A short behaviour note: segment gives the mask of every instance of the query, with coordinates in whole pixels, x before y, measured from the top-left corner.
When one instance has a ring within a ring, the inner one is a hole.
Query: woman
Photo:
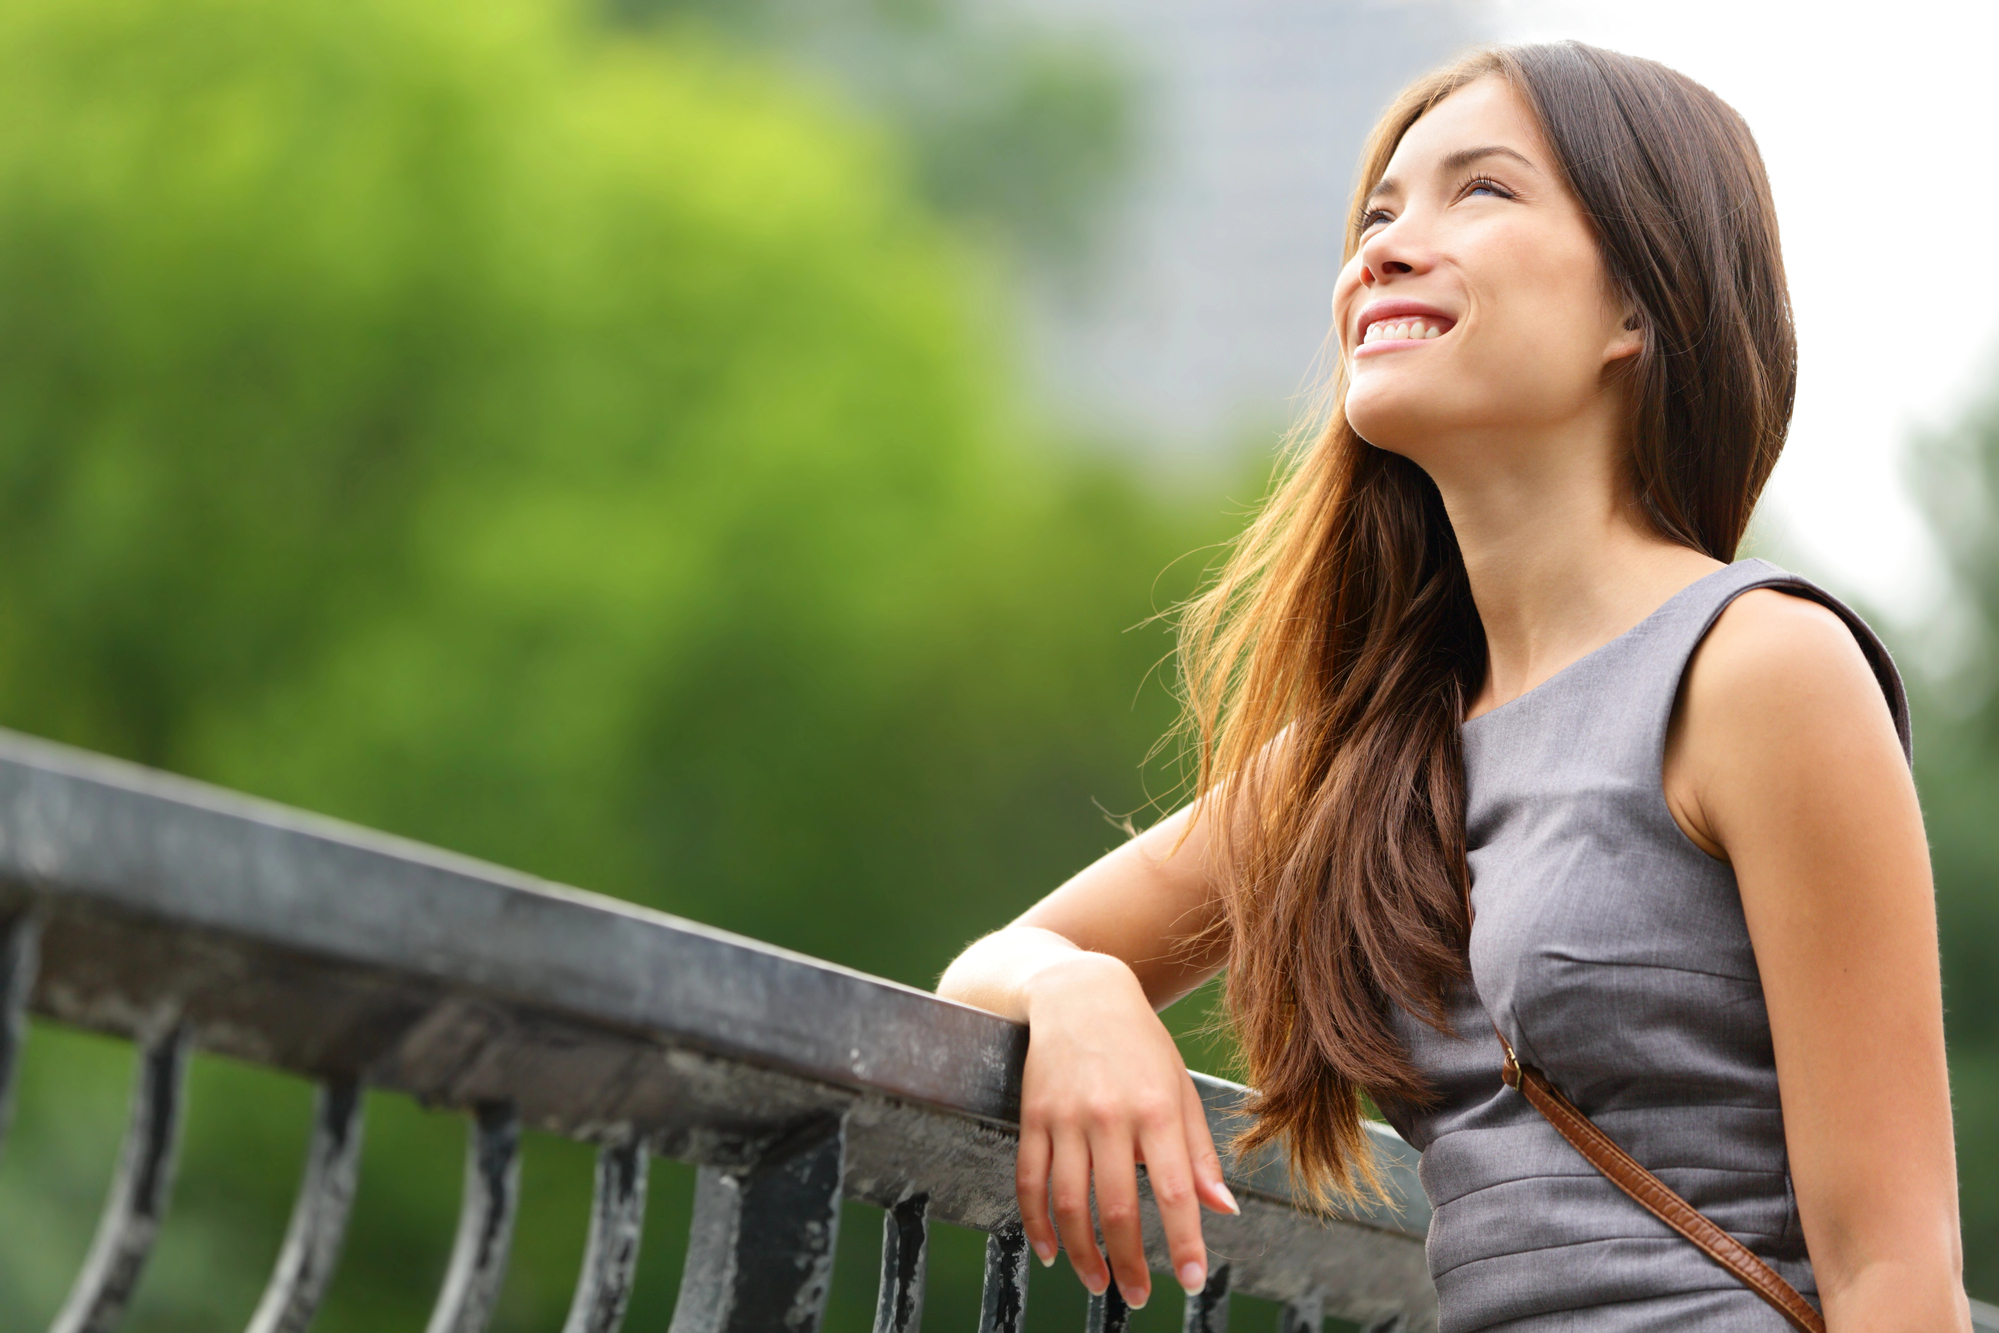
[[[1329,419],[1183,624],[1182,671],[1202,767],[1194,803],[1110,853],[951,965],[939,993],[1030,1024],[1017,1187],[1028,1238],[1045,1264],[1062,1244],[1086,1287],[1148,1298],[1133,1164],[1145,1163],[1179,1282],[1195,1291],[1207,1276],[1198,1207],[1234,1210],[1190,1080],[1156,1013],[1226,966],[1228,1009],[1260,1102],[1245,1147],[1282,1140],[1302,1181],[1335,1193],[1365,1186],[1364,1094],[1421,1150],[1443,1330],[1783,1329],[1776,1309],[1617,1190],[1500,1074],[1502,1038],[1634,1157],[1822,1307],[1832,1333],[1966,1329],[1932,894],[1898,679],[1874,635],[1831,596],[1758,560],[1730,562],[1787,431],[1795,380],[1794,339],[1768,185],[1748,128],[1709,91],[1654,63],[1568,43],[1482,52],[1419,82],[1389,110],[1369,147],[1334,300],[1340,371]],[[1878,304],[1921,303],[1928,277],[1888,252],[1856,275]],[[1862,206],[1829,180],[1822,206]],[[1108,1264],[1090,1225],[1093,1184]]]

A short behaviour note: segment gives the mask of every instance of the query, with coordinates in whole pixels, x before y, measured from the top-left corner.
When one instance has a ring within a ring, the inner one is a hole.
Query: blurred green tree
[[[773,56],[810,77],[829,79],[898,134],[906,147],[915,188],[941,214],[981,235],[1031,274],[1066,287],[1089,280],[1107,221],[1121,202],[1132,169],[1152,146],[1141,141],[1139,107],[1145,84],[1120,44],[1072,20],[1055,29],[1008,8],[953,0],[595,0],[610,23],[643,31],[664,24],[696,23]]]
[[[900,142],[822,89],[685,25],[618,31],[557,0],[27,0],[0,13],[0,722],[418,837],[924,985],[969,936],[997,924],[1118,835],[1102,816],[1145,801],[1138,763],[1171,706],[1149,671],[1169,646],[1157,626],[1127,632],[1192,581],[1190,566],[1159,574],[1216,526],[1198,507],[1035,434],[1013,406],[1002,271],[935,218]],[[134,1317],[141,1330],[204,1329],[246,1318],[277,1241],[302,1139],[303,1091],[288,1079],[204,1064],[177,1208]],[[0,1186],[0,1326],[45,1321],[81,1256],[119,1113],[123,1052],[100,1041],[41,1031]],[[376,1111],[351,1253],[319,1328],[372,1330],[420,1321],[441,1270],[456,1193],[457,1124],[385,1099]],[[539,1142],[501,1328],[559,1322],[582,1239],[588,1154]],[[940,1309],[975,1291],[977,1255],[940,1246]],[[671,1277],[642,1285],[634,1326],[663,1319]],[[668,1172],[657,1234],[670,1240],[686,1192]],[[865,1327],[870,1292],[840,1295],[834,1327]]]
[[[1999,1295],[1999,825],[1993,814],[1999,807],[1999,396],[1987,392],[1955,425],[1920,442],[1911,475],[1949,569],[1953,592],[1920,657],[1940,664],[1940,671],[1914,677],[1917,773],[1936,875],[1964,1227],[1967,1287],[1987,1300]]]

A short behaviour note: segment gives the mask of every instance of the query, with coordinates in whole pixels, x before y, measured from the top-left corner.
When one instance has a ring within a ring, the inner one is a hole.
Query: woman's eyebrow
[[[1512,148],[1501,145],[1488,145],[1458,150],[1446,155],[1440,163],[1447,172],[1460,170],[1486,157],[1495,155],[1509,157],[1532,169],[1536,165],[1523,154]]]
[[[1457,150],[1441,159],[1440,166],[1446,172],[1457,172],[1484,158],[1491,156],[1503,156],[1512,158],[1531,169],[1539,170],[1532,161],[1515,149],[1501,145],[1488,145]],[[1365,203],[1370,204],[1382,195],[1400,193],[1400,184],[1392,177],[1383,176],[1366,195]]]

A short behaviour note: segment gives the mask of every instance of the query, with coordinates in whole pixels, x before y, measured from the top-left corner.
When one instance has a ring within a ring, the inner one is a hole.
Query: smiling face
[[[1435,474],[1457,462],[1487,460],[1505,442],[1560,441],[1579,423],[1625,414],[1610,369],[1641,349],[1643,339],[1608,281],[1596,237],[1561,173],[1525,100],[1502,78],[1487,75],[1452,93],[1409,127],[1366,203],[1358,249],[1338,277],[1333,308],[1349,374],[1345,413],[1356,431],[1369,442],[1409,457]]]

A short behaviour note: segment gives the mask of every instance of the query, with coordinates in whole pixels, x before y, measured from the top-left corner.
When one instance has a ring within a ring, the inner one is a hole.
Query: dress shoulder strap
[[[1685,589],[1656,613],[1665,623],[1658,627],[1669,637],[1678,639],[1673,685],[1675,693],[1691,655],[1729,605],[1746,592],[1768,588],[1816,602],[1836,614],[1853,633],[1882,690],[1906,759],[1912,757],[1912,735],[1906,689],[1888,648],[1863,618],[1847,604],[1812,581],[1758,558],[1742,559]]]

